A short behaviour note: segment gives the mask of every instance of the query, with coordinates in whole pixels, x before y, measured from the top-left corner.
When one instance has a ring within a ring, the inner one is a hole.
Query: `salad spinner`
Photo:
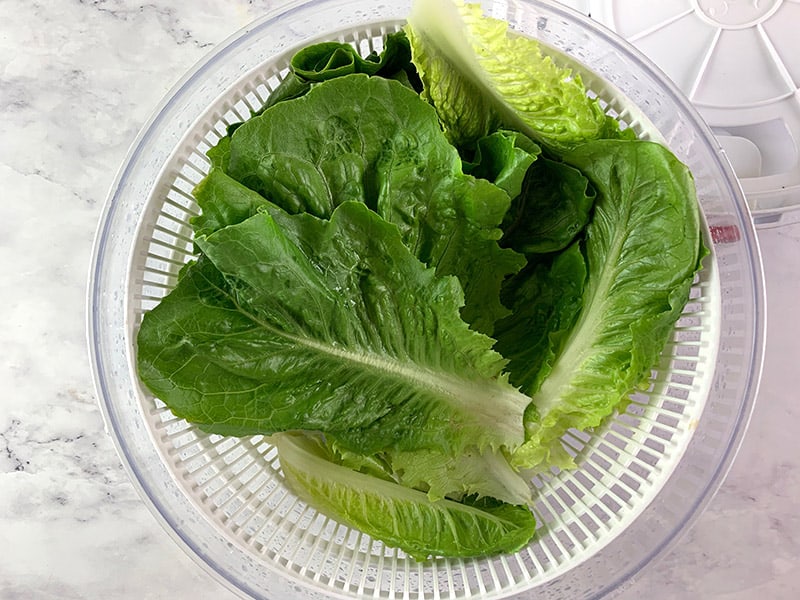
[[[553,3],[519,0],[483,1],[485,14],[508,21],[513,30],[541,41],[558,63],[572,68],[612,114],[645,138],[665,143],[693,172],[704,221],[705,243],[710,249],[692,289],[691,298],[653,372],[649,389],[635,393],[627,410],[593,432],[571,432],[562,439],[580,468],[533,478],[537,531],[531,544],[514,554],[472,559],[441,559],[419,562],[325,516],[296,498],[284,484],[277,452],[264,437],[230,438],[207,434],[175,416],[139,384],[135,366],[135,336],[142,316],[173,288],[179,268],[194,257],[190,218],[199,212],[190,192],[210,168],[205,152],[224,135],[227,125],[243,120],[260,107],[287,72],[290,57],[303,46],[322,40],[348,41],[364,53],[381,49],[384,35],[403,27],[411,3],[364,0],[318,0],[293,3],[270,13],[224,43],[179,82],[140,133],[112,187],[97,234],[90,279],[88,317],[91,359],[102,410],[123,462],[146,504],[176,541],[218,580],[243,597],[278,599],[337,598],[599,598],[620,588],[680,536],[704,507],[723,480],[745,431],[757,390],[764,344],[764,289],[756,237],[744,195],[719,142],[683,94],[634,47],[577,12]]]

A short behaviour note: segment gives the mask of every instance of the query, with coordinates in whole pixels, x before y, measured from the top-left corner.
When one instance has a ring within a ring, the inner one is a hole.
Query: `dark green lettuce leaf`
[[[385,35],[382,53],[372,52],[364,58],[351,44],[340,42],[323,42],[305,47],[296,53],[290,61],[290,70],[276,88],[271,92],[263,106],[251,113],[251,117],[259,115],[273,105],[300,97],[306,94],[315,83],[355,73],[360,73],[396,80],[419,93],[423,88],[411,56],[410,44],[403,30]],[[218,144],[227,145],[232,134],[243,123],[237,122],[228,126],[227,133]],[[214,146],[210,152],[218,152]]]
[[[226,174],[222,168],[212,167],[208,174],[193,190],[193,195],[201,210],[201,214],[191,219],[191,223],[196,237],[207,236],[222,228],[242,222],[263,210],[268,209],[272,212],[280,209],[256,192],[239,183]]]
[[[411,60],[410,44],[404,31],[387,34],[384,39],[384,47],[381,53],[373,52],[363,58],[351,44],[336,41],[318,43],[307,47],[296,53],[291,60],[291,72],[308,82],[320,82],[355,73],[362,73],[372,76],[377,76],[389,79],[416,80],[416,69]],[[421,91],[421,85],[416,84],[416,91]]]
[[[699,211],[690,171],[666,149],[653,142],[606,140],[589,142],[564,155],[564,160],[585,174],[598,192],[593,218],[586,231],[587,278],[581,313],[538,391],[533,396],[533,409],[526,413],[526,443],[512,457],[515,465],[540,471],[551,466],[572,467],[572,461],[558,441],[569,428],[584,430],[596,427],[617,410],[624,409],[631,391],[646,381],[687,301],[699,259],[701,245]]]
[[[310,90],[313,84],[343,76],[357,73],[397,80],[418,92],[423,88],[411,59],[410,45],[404,31],[394,32],[384,37],[384,48],[381,53],[373,52],[363,58],[351,44],[335,41],[323,42],[306,47],[297,52],[290,61],[290,71],[281,83],[270,95],[265,104],[255,115],[278,103],[303,96]]]
[[[508,282],[504,288],[504,300],[512,310],[512,314],[498,322],[495,329],[496,350],[509,360],[507,367],[511,383],[527,394],[533,396],[550,373],[554,361],[575,323],[583,305],[583,294],[586,277],[586,263],[580,247],[580,243],[576,242],[562,252],[550,255],[532,257],[529,264],[523,271]]]
[[[441,132],[435,111],[413,91],[393,81],[354,74],[321,83],[305,96],[276,106],[241,126],[232,137],[228,174],[292,214],[306,212],[326,219],[342,201],[362,201],[400,229],[405,244],[426,264],[435,267],[438,275],[456,275],[464,288],[465,304],[462,315],[476,330],[490,334],[495,320],[509,313],[499,300],[501,281],[524,266],[524,258],[510,249],[501,249],[497,241],[502,234],[500,226],[511,202],[508,194],[488,181],[462,174],[460,157]]]
[[[490,348],[494,341],[469,329],[458,314],[464,297],[455,277],[438,277],[409,253],[396,229],[360,203],[345,203],[326,222],[310,215],[260,214],[196,240],[204,256],[184,273],[175,289],[144,317],[138,336],[137,362],[142,381],[179,416],[222,435],[243,435],[301,429],[330,433],[343,447],[367,455],[386,450],[436,449],[455,455],[467,448],[514,450],[523,440],[522,415],[530,399],[513,388],[502,373],[505,360]]]
[[[504,234],[500,244],[525,254],[557,252],[568,246],[587,224],[596,195],[587,178],[578,170],[568,165],[541,157],[527,172],[521,192],[514,200],[503,224]]]
[[[230,156],[230,144],[231,140],[230,136],[225,136],[219,140],[217,144],[209,149],[206,153],[211,163],[211,168],[217,168],[227,173]]]
[[[420,562],[432,556],[471,557],[515,552],[529,542],[535,532],[535,519],[527,506],[516,506],[487,499],[476,500],[468,499],[461,503],[448,500],[431,501],[425,493],[356,471],[332,462],[328,449],[314,437],[283,432],[271,438],[278,450],[284,475],[291,488],[299,497],[326,514],[392,546],[398,547]]]
[[[522,192],[524,179],[528,169],[541,153],[541,149],[525,136],[517,132],[500,130],[478,140],[476,145],[476,149],[470,161],[463,161],[465,173],[490,181],[507,192],[510,198],[514,199]]]

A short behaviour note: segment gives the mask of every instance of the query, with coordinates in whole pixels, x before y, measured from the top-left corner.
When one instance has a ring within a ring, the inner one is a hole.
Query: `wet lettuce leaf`
[[[578,170],[566,164],[542,157],[527,170],[521,191],[514,199],[503,223],[504,235],[501,241],[502,246],[511,248],[523,254],[540,254],[560,251],[567,247],[588,223],[596,194],[586,177]]]
[[[540,388],[545,378],[550,374],[554,360],[559,354],[583,307],[583,293],[588,271],[579,240],[562,252],[532,258],[528,266],[504,286],[504,300],[512,310],[512,314],[498,322],[495,330],[496,350],[510,361],[506,367],[511,383],[528,395],[533,396]]]
[[[231,139],[228,175],[291,213],[306,212],[325,219],[344,201],[361,201],[399,228],[404,242],[424,264],[435,267],[438,275],[456,275],[464,288],[465,304],[461,316],[477,330],[490,335],[495,321],[509,313],[499,300],[501,281],[524,266],[525,258],[510,249],[500,248],[501,224],[511,203],[508,194],[488,181],[463,174],[458,151],[448,143],[441,130],[435,111],[414,92],[394,81],[355,74],[324,82],[300,99],[276,105],[239,128]]]
[[[538,42],[510,31],[507,22],[483,16],[480,3],[466,4],[449,0],[428,0],[415,3],[405,30],[411,43],[412,55],[424,87],[423,94],[437,109],[448,137],[457,147],[470,147],[479,139],[502,127],[520,132],[558,154],[585,141],[616,135],[615,126],[597,101],[589,97],[579,75],[555,64],[550,56],[543,53]]]
[[[219,434],[238,436],[301,429],[330,433],[343,447],[367,455],[386,450],[434,449],[456,455],[468,448],[513,451],[523,440],[522,415],[530,400],[511,386],[502,371],[506,361],[491,349],[494,340],[471,330],[458,314],[464,297],[455,277],[438,277],[415,258],[404,245],[397,230],[362,203],[344,203],[326,221],[307,214],[262,213],[196,240],[203,253],[202,259],[186,269],[176,288],[143,318],[138,337],[137,363],[142,381],[179,416]]]
[[[401,549],[419,561],[435,556],[468,557],[515,552],[529,542],[535,532],[535,519],[526,505],[517,506],[488,499],[465,499],[461,503],[445,499],[433,501],[423,492],[352,470],[333,461],[328,449],[313,436],[284,432],[270,438],[278,450],[284,475],[291,488],[299,497],[318,509],[367,533],[374,538]]]
[[[512,200],[519,196],[523,189],[523,185],[528,169],[539,156],[542,149],[525,136],[517,132],[503,130],[499,130],[478,140],[471,160],[463,162],[465,173],[490,181],[507,192]]]
[[[559,441],[569,428],[585,430],[598,426],[617,410],[624,410],[630,392],[648,380],[650,372],[686,302],[701,255],[700,219],[691,173],[667,149],[655,143],[640,141],[600,140],[587,143],[564,155],[564,161],[583,172],[598,192],[591,223],[587,227],[585,242],[587,276],[581,313],[533,398],[532,409],[526,412],[526,443],[512,456],[512,465],[536,471],[555,465],[563,468],[575,466]]]

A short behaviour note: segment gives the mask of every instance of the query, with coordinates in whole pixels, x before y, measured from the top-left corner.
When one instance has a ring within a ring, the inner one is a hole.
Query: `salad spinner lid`
[[[772,226],[800,220],[800,196],[800,36],[796,33],[800,19],[800,0],[561,0],[567,5],[582,12],[628,40],[660,67],[691,100],[717,136],[739,178],[757,225]]]

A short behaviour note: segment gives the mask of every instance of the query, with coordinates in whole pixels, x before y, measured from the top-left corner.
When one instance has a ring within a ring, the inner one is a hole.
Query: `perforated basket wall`
[[[665,142],[693,169],[709,232],[728,232],[724,240],[707,232],[707,244],[713,249],[696,281],[689,302],[654,370],[650,389],[634,394],[627,410],[597,432],[567,434],[563,443],[577,458],[580,469],[534,478],[538,531],[531,545],[516,554],[476,560],[438,560],[420,563],[322,515],[295,498],[283,484],[278,455],[262,436],[238,439],[205,434],[175,416],[140,386],[135,373],[135,333],[143,315],[173,288],[179,268],[193,257],[192,235],[188,220],[199,212],[190,192],[210,168],[205,152],[218,141],[229,124],[245,120],[262,105],[284,75],[298,43],[332,38],[351,43],[363,51],[380,50],[384,34],[401,26],[405,7],[374,7],[368,2],[315,2],[283,15],[284,25],[274,16],[227,46],[228,67],[220,77],[205,64],[180,87],[202,86],[206,105],[182,107],[183,120],[170,117],[170,100],[150,127],[164,143],[149,157],[146,133],[121,176],[98,239],[90,314],[96,372],[109,423],[132,474],[171,532],[214,573],[241,593],[262,597],[501,598],[537,591],[536,597],[585,597],[613,589],[673,539],[720,481],[747,420],[760,360],[760,272],[751,230],[735,183],[696,118],[665,84],[642,63],[623,54],[598,65],[594,54],[614,42],[560,9],[501,2],[485,3],[490,13],[510,21],[516,29],[572,54],[559,59],[580,71],[589,88],[606,103],[608,111],[643,136]],[[324,25],[334,13],[358,20],[338,31]],[[120,239],[127,245],[127,266],[118,259]],[[248,51],[248,44],[266,44],[263,57]],[[288,31],[287,44],[276,44],[277,33]],[[300,33],[307,22],[315,23],[312,34]],[[631,88],[629,78],[634,70],[641,81]]]

